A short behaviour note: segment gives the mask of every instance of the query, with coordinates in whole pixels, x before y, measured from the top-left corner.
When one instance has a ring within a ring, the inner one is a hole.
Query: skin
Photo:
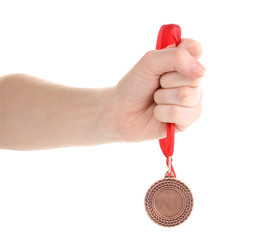
[[[205,74],[205,69],[198,61],[202,51],[201,46],[197,41],[183,38],[179,46],[172,45],[162,50],[152,50],[146,53],[118,83],[115,87],[99,89],[78,88],[61,85],[29,75],[20,73],[7,75],[0,77],[0,148],[16,150],[33,150],[75,146],[86,146],[116,142],[132,141],[141,141],[162,138],[166,136],[166,122],[176,123],[176,132],[182,131],[198,119],[201,113],[201,106],[202,92],[199,87],[201,77]]]

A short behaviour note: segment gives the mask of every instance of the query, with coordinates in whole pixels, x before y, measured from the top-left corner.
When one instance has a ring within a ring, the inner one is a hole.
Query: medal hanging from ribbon
[[[185,221],[189,216],[193,207],[193,197],[189,188],[181,181],[176,178],[176,174],[173,167],[172,162],[173,161],[172,157],[174,150],[175,123],[167,123],[167,134],[166,138],[160,139],[159,142],[161,149],[166,158],[166,163],[168,167],[168,171],[165,173],[165,177],[155,182],[148,190],[145,197],[145,208],[148,215],[154,222],[162,226],[169,227],[177,226]],[[160,30],[158,35],[156,47],[157,50],[163,49],[170,45],[175,44],[177,47],[181,41],[181,29],[178,25],[172,24],[167,25],[163,25]]]

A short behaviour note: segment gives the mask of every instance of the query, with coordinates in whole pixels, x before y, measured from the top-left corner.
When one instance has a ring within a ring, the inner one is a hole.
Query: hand
[[[176,123],[176,131],[182,131],[198,119],[201,113],[201,106],[202,92],[199,87],[200,79],[205,74],[205,69],[198,61],[202,51],[201,46],[197,41],[190,39],[182,39],[181,43],[176,47],[172,45],[165,49],[161,50],[153,50],[146,53],[140,60],[120,81],[114,89],[112,89],[112,93],[107,110],[104,114],[102,121],[110,123],[119,134],[122,141],[138,141],[161,138],[166,136],[166,122]]]
[[[185,129],[199,117],[201,110],[201,103],[202,93],[199,88],[200,79],[205,71],[204,67],[197,61],[201,54],[201,46],[196,41],[184,38],[178,47],[171,46],[166,49],[149,51],[120,81],[115,88],[97,89],[74,88],[45,81],[36,77],[24,74],[11,74],[0,77],[0,148],[20,150],[31,150],[73,146],[93,145],[121,141],[139,141],[164,137],[166,133],[166,122],[176,123],[176,131],[181,131]]]

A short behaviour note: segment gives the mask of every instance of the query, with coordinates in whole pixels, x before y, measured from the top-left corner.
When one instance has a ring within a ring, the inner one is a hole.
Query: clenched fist
[[[165,137],[166,133],[166,122],[176,123],[176,131],[181,131],[197,120],[201,113],[201,104],[202,92],[199,87],[201,79],[205,72],[205,69],[198,61],[202,51],[201,46],[197,41],[190,39],[182,39],[181,43],[176,48],[174,44],[162,50],[154,50],[147,52],[127,74],[126,74],[112,91],[112,97],[109,103],[108,110],[103,117],[109,121],[119,133],[122,140],[129,141],[138,141]]]

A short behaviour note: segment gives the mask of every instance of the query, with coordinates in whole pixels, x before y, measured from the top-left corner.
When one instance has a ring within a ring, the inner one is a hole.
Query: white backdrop
[[[270,1],[215,0],[141,1],[67,1],[24,1],[0,0],[0,75],[17,72],[23,72],[63,84],[81,87],[105,87],[115,85],[128,70],[149,50],[154,49],[159,28],[162,24],[175,23],[181,26],[184,37],[194,38],[202,44],[204,52],[201,60],[207,71],[202,83],[204,94],[202,115],[198,122],[176,137],[174,165],[178,177],[191,188],[195,200],[192,215],[184,224],[174,228],[161,227],[152,222],[145,213],[144,196],[149,186],[155,181],[163,177],[167,168],[157,140],[138,143],[128,143],[24,152],[20,151],[0,150],[0,240],[19,239],[125,239],[225,239],[271,239],[272,211],[271,138],[272,134],[271,95],[272,78],[271,67],[272,40],[271,27],[272,18]]]

